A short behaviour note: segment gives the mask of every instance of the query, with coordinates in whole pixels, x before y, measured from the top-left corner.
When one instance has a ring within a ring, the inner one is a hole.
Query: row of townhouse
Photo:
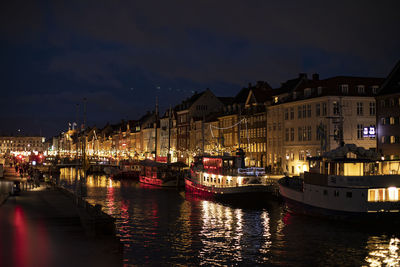
[[[289,92],[275,96],[273,102],[267,107],[268,125],[267,123],[268,141],[267,161],[277,173],[287,172],[291,174],[297,174],[308,169],[307,157],[320,155],[324,152],[334,149],[343,143],[351,143],[367,149],[376,147],[376,136],[371,134],[369,138],[364,135],[364,127],[376,129],[376,110],[375,97],[383,80],[379,78],[336,77],[320,80],[316,74],[310,81],[307,77],[299,77]]]
[[[32,152],[43,152],[45,149],[45,137],[37,136],[24,136],[0,136],[0,154],[16,154]]]
[[[264,167],[270,172],[296,174],[308,169],[307,157],[320,155],[324,152],[334,149],[343,143],[351,143],[364,148],[377,148],[380,153],[389,158],[398,158],[400,154],[399,125],[400,110],[399,81],[399,63],[386,80],[381,78],[340,76],[322,79],[316,73],[309,78],[306,74],[302,74],[281,84],[279,88],[274,89],[266,82],[261,81],[240,90],[236,97],[217,97],[208,89],[189,98],[160,115],[157,110],[147,113],[139,120],[124,122],[114,125],[106,125],[103,129],[89,128],[78,136],[76,130],[70,130],[53,140],[53,146],[57,143],[59,152],[72,155],[81,149],[82,144],[86,144],[86,154],[100,156],[110,156],[121,159],[128,158],[156,158],[160,161],[180,161],[190,164],[195,156],[204,152],[212,154],[234,153],[240,147],[246,152],[246,165]]]

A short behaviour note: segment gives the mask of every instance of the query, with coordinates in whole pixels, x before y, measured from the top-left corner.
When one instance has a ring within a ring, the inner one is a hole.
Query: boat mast
[[[340,146],[344,146],[344,142],[343,129],[343,116],[342,109],[343,111],[342,97],[340,97],[339,104],[339,138]]]
[[[76,133],[77,139],[77,143],[75,151],[76,153],[75,157],[76,161],[76,164],[78,164],[78,155],[80,144],[80,136],[79,138],[80,133],[80,129],[78,121],[79,105],[79,103],[77,103],[76,106],[76,122],[77,126]]]
[[[239,103],[239,108],[238,123],[238,150],[240,150],[241,146],[241,139],[240,141],[241,137],[240,139],[241,135],[241,107]]]
[[[172,108],[170,104],[169,116],[168,123],[168,147],[167,162],[170,163],[171,161],[170,147],[171,145],[171,116]]]
[[[158,113],[158,98],[156,95],[156,102],[155,117],[155,121],[154,125],[155,131],[155,140],[154,159],[156,162],[157,156],[157,129]]]
[[[204,155],[205,148],[205,144],[204,131],[205,115],[204,111],[203,113],[202,128],[202,154]]]

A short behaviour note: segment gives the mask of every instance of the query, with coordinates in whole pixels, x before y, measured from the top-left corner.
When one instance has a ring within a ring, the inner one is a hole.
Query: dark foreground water
[[[145,265],[163,266],[168,265],[196,266],[200,265],[225,266],[239,265],[244,266],[278,265],[293,266],[399,266],[400,262],[399,253],[400,233],[398,229],[383,229],[377,225],[374,229],[366,228],[361,225],[348,225],[302,216],[291,215],[285,211],[284,204],[266,199],[255,208],[241,205],[231,205],[190,197],[183,191],[146,186],[134,181],[113,181],[105,176],[89,176],[87,180],[87,198],[88,202],[103,204],[104,211],[114,216],[117,221],[118,234],[124,246],[124,262],[128,265],[140,266]],[[73,172],[64,170],[61,175],[62,183],[71,188],[75,182]]]

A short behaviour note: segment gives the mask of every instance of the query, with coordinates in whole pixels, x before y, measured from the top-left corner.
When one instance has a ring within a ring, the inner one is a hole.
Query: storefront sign
[[[375,138],[376,134],[375,127],[373,126],[369,126],[371,127],[364,127],[363,132],[363,136],[366,137],[371,137]]]

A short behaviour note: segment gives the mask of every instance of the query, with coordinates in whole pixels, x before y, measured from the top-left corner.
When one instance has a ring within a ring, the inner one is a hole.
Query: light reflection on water
[[[399,244],[400,240],[397,238],[393,237],[388,240],[388,236],[382,235],[384,236],[378,236],[370,237],[367,244],[367,250],[370,252],[366,258],[366,262],[368,262],[370,266],[400,266],[399,248]]]
[[[124,263],[128,265],[210,265],[214,266],[231,265],[263,265],[267,264],[278,265],[307,266],[311,265],[322,266],[333,265],[384,266],[399,266],[399,232],[388,235],[379,235],[359,230],[355,228],[287,213],[279,202],[270,202],[263,208],[251,209],[226,205],[216,202],[198,199],[175,189],[162,189],[157,187],[147,186],[131,181],[114,181],[103,175],[97,176],[89,175],[86,180],[87,188],[87,200],[93,204],[97,203],[102,205],[104,211],[115,217],[119,236],[124,246]],[[61,183],[70,188],[74,188],[80,179],[74,168],[61,171]]]

